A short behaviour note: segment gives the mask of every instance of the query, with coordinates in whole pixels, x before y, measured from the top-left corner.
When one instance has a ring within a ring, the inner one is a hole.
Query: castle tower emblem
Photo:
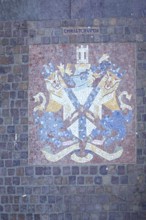
[[[78,64],[87,64],[88,62],[88,45],[86,46],[81,45],[81,46],[76,48],[76,59]]]

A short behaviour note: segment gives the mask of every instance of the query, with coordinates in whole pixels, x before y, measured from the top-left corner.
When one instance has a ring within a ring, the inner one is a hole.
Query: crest
[[[122,81],[126,82],[127,76],[130,72],[122,62],[116,63],[110,54],[110,50],[99,52],[89,45],[77,45],[68,51],[73,54],[74,59],[63,62],[63,57],[68,55],[63,52],[62,59],[57,58],[53,58],[55,51],[50,56],[51,50],[50,48],[49,58],[43,63],[41,58],[37,72],[37,79],[40,78],[41,84],[35,85],[36,79],[33,81],[35,89],[30,95],[33,104],[31,105],[32,123],[35,128],[36,144],[40,145],[39,150],[42,158],[45,158],[48,162],[69,161],[80,163],[94,162],[100,160],[109,162],[118,160],[123,157],[126,138],[131,138],[129,129],[133,126],[135,114],[134,109],[133,85],[130,90],[127,86],[123,86]],[[94,52],[94,59],[92,60],[93,55],[89,56]],[[135,139],[131,139],[133,144]],[[32,67],[31,72],[35,71]],[[130,80],[134,77],[130,76]]]

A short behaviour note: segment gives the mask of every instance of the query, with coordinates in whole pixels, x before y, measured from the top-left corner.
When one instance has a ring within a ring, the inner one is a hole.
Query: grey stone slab
[[[141,0],[137,1],[138,0],[134,0],[131,2],[132,16],[135,17],[145,17],[146,15],[146,1],[145,0]]]
[[[54,19],[69,19],[70,17],[70,0],[42,0],[40,1],[39,2],[39,14],[38,16],[40,20],[49,19],[53,20]]]
[[[79,0],[81,1],[76,0],[72,0],[71,3],[71,18],[78,19],[85,18],[89,20],[90,19],[96,18],[99,17],[103,17],[104,10],[105,6],[104,7],[105,2],[104,4],[105,1],[97,0]]]
[[[114,0],[108,0],[103,1],[99,0],[82,0],[80,1],[76,0],[72,0],[71,10],[71,14],[72,18],[77,18],[75,19],[82,18],[90,19],[98,17],[104,17],[102,16],[108,17],[113,16],[116,12],[115,8],[116,4]]]
[[[88,0],[79,0],[81,1],[76,0],[72,0],[71,3],[71,17],[74,18],[78,19],[81,18],[92,18],[92,14],[90,1]]]
[[[103,6],[103,17],[131,17],[131,0],[105,0]]]
[[[136,1],[138,0],[103,0],[79,0],[81,1],[76,0],[72,0],[71,3],[71,17],[75,19],[80,19],[82,18],[91,19],[99,17],[108,17],[106,18],[113,17],[142,17],[146,16],[146,1],[144,0]]]
[[[131,17],[133,15],[132,12],[132,0],[126,0],[128,1],[124,0],[126,1],[119,0],[117,4],[117,17]],[[115,4],[117,1],[115,0]]]
[[[38,0],[0,0],[0,20],[37,20],[38,18]]]

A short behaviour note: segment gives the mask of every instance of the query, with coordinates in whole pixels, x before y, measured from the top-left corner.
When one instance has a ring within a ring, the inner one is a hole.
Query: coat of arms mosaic
[[[135,44],[122,43],[120,44],[89,44],[75,45],[71,44],[61,45],[36,45],[30,46],[30,60],[29,83],[29,162],[34,164],[63,163],[89,163],[93,164],[106,163],[135,163],[135,135],[136,137],[135,125]]]

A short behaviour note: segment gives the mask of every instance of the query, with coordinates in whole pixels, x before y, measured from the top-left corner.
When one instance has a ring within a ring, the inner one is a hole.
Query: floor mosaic
[[[131,43],[110,44],[85,44],[81,45],[77,44],[59,45],[34,45],[29,47],[29,58],[30,62],[29,71],[29,162],[35,164],[72,163],[70,164],[81,163],[95,164],[104,163],[135,163],[135,150],[136,128],[135,118],[136,114],[135,81],[135,45]]]

